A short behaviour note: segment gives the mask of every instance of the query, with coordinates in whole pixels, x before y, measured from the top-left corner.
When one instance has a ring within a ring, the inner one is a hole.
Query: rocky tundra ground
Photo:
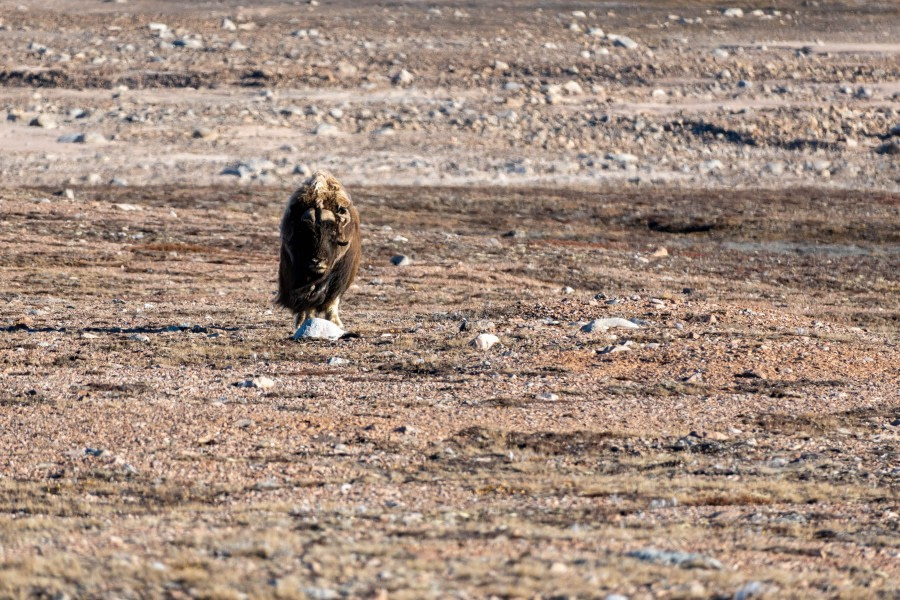
[[[900,573],[900,11],[896,2],[433,2],[202,2],[65,0],[49,3],[0,2],[0,229],[0,598],[809,598],[896,598]],[[363,218],[363,265],[341,309],[352,339],[293,341],[290,315],[274,307],[279,218],[288,194],[315,168],[328,168],[346,184]],[[497,343],[472,345],[484,333]]]

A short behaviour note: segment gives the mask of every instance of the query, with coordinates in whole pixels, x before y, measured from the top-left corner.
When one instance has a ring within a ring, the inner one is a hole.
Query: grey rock
[[[128,336],[127,340],[141,342],[145,343],[150,341],[150,339],[147,335],[135,333]]]
[[[756,597],[760,597],[766,592],[766,586],[758,581],[752,581],[747,583],[737,590],[734,596],[734,600],[748,600]]]
[[[391,80],[394,85],[404,86],[408,86],[412,84],[414,80],[414,76],[404,68],[397,73],[393,76]]]
[[[715,171],[721,170],[724,166],[721,160],[715,159],[704,161],[699,164],[699,168],[702,172],[709,173]]]
[[[349,364],[349,360],[339,357],[331,357],[325,362],[329,366],[343,366]]]
[[[409,265],[411,263],[411,259],[405,255],[394,255],[389,261],[394,265],[400,267]]]
[[[721,562],[713,558],[697,553],[659,550],[655,548],[646,548],[626,553],[627,556],[643,561],[658,564],[682,567],[686,568],[723,569],[724,567]]]
[[[346,333],[345,331],[332,322],[321,318],[311,318],[304,321],[298,328],[293,336],[293,340],[308,339],[323,339],[336,340]]]
[[[192,137],[196,139],[201,139],[214,140],[218,138],[218,134],[215,130],[205,127],[196,127],[192,133]]]
[[[175,47],[179,47],[187,49],[203,49],[203,44],[201,40],[196,38],[181,38],[174,41],[173,44]]]
[[[108,141],[103,135],[93,132],[87,132],[89,133],[66,134],[58,137],[56,141],[63,143],[77,143],[101,145],[107,143]]]
[[[896,140],[893,140],[880,145],[876,150],[877,153],[883,155],[888,155],[895,156],[900,155],[900,141]]]
[[[641,326],[623,318],[614,317],[614,318],[595,319],[582,326],[581,331],[589,333],[602,332],[612,328],[622,328],[637,329]]]
[[[332,137],[340,135],[341,133],[340,129],[334,125],[327,123],[321,123],[314,129],[313,134],[319,136],[328,137]]]
[[[270,160],[263,158],[255,158],[246,160],[227,167],[222,171],[222,175],[233,175],[242,178],[257,176],[275,169],[276,165]]]
[[[54,129],[58,127],[57,123],[53,119],[47,115],[41,114],[32,119],[29,123],[29,126],[42,128],[49,129]]]
[[[623,47],[630,50],[638,48],[639,44],[630,38],[626,36],[615,36],[614,42],[616,46]]]

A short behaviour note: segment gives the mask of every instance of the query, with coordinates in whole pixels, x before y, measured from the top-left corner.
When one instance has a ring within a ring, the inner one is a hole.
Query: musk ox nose
[[[327,262],[324,260],[314,260],[309,263],[309,269],[314,272],[319,274],[324,273],[327,269]]]

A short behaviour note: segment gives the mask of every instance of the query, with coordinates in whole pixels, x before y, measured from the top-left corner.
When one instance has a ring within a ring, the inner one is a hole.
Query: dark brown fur
[[[281,245],[279,275],[279,291],[275,303],[295,313],[295,327],[301,321],[322,313],[337,325],[342,326],[338,311],[340,299],[353,282],[359,267],[361,246],[359,228],[359,215],[348,194],[339,181],[327,172],[317,171],[293,193],[286,206],[281,226]]]

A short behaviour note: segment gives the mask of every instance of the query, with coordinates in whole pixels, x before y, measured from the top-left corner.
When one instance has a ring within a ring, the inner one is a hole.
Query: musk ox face
[[[347,226],[349,222],[349,211],[345,206],[334,211],[316,207],[307,209],[301,216],[301,225],[310,248],[310,259],[307,267],[311,273],[321,275],[331,270],[334,266],[346,253],[349,247],[350,240],[347,234]]]

